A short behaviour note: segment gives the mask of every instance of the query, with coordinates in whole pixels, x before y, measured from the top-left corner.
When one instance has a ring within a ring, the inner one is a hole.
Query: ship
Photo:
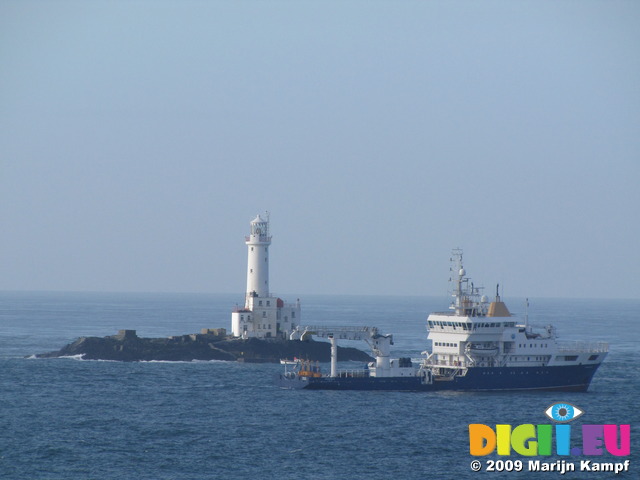
[[[428,339],[431,343],[431,350],[422,352],[421,358],[390,358],[393,335],[384,334],[374,327],[297,327],[290,337],[304,339],[308,334],[328,338],[331,344],[331,368],[329,373],[321,373],[317,367],[310,368],[308,363],[301,362],[277,375],[276,382],[281,388],[319,390],[469,391],[587,391],[594,375],[608,353],[609,345],[604,342],[558,342],[554,325],[538,326],[528,323],[528,304],[522,319],[512,315],[499,293],[499,284],[492,302],[482,293],[482,288],[474,286],[463,265],[463,251],[455,248],[452,253],[451,303],[448,311],[432,313],[427,318]],[[337,370],[337,339],[365,340],[369,345],[376,360],[359,369]]]

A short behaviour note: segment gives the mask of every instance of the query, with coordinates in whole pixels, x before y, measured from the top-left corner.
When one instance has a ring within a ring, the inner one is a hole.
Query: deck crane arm
[[[376,327],[360,326],[298,326],[290,335],[290,340],[303,340],[313,335],[323,338],[329,338],[331,345],[331,377],[337,377],[337,339],[352,340],[364,340],[370,347],[376,358],[376,367],[383,370],[389,369],[390,365],[390,346],[393,345],[393,338],[391,334],[384,335],[380,333]]]

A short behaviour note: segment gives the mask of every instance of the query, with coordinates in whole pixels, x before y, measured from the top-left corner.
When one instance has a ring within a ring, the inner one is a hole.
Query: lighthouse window
[[[251,251],[254,251],[254,247],[251,247]]]

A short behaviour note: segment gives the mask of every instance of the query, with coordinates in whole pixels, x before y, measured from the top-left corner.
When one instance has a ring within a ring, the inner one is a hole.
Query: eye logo
[[[557,422],[563,423],[572,421],[580,416],[584,413],[581,409],[574,405],[567,403],[560,402],[551,405],[546,409],[544,413],[551,419]]]

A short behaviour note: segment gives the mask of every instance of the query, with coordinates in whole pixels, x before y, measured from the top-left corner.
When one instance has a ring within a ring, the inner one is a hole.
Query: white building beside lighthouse
[[[285,304],[283,300],[270,294],[269,289],[269,247],[271,243],[271,238],[269,230],[269,219],[263,219],[259,214],[250,224],[250,235],[244,238],[248,249],[247,276],[247,283],[244,308],[236,307],[232,313],[232,336],[246,338],[255,337],[259,338],[280,337],[286,337],[300,322],[300,304],[298,300],[295,304]]]

